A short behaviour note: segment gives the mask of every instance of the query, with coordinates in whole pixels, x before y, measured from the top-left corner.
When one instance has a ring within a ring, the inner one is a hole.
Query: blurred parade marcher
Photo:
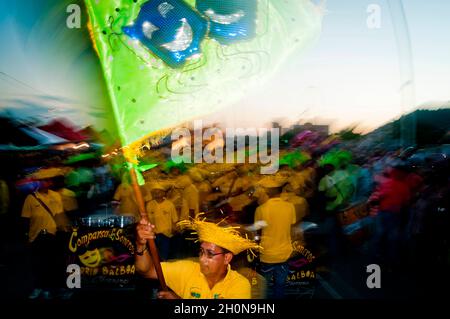
[[[257,244],[240,236],[236,229],[229,227],[220,227],[216,224],[196,219],[182,222],[182,226],[195,231],[198,235],[200,243],[199,257],[198,261],[188,260],[183,260],[161,263],[162,271],[166,282],[171,291],[160,291],[157,296],[161,299],[251,299],[251,288],[249,280],[231,268],[230,263],[235,255],[247,249],[260,249]],[[137,228],[137,251],[135,264],[137,272],[148,278],[156,279],[157,277],[153,262],[147,248],[146,240],[155,237],[155,226],[142,219]]]
[[[156,244],[159,250],[161,260],[166,260],[169,258],[171,237],[174,235],[175,229],[175,224],[178,220],[178,217],[176,209],[172,202],[165,198],[166,191],[165,187],[158,183],[153,183],[151,187],[152,200],[146,204],[146,210],[149,220],[155,227],[154,231],[156,235]]]
[[[341,160],[336,163],[325,163],[324,167],[327,172],[327,174],[319,181],[318,190],[325,193],[326,198],[327,196],[326,210],[332,212],[344,208],[349,204],[354,193],[355,187],[352,177],[348,171],[348,162]]]
[[[322,166],[326,175],[319,180],[318,191],[323,194],[323,198],[325,201],[324,214],[320,226],[326,241],[326,248],[327,250],[325,255],[329,258],[328,262],[334,262],[335,260],[343,251],[345,241],[340,223],[338,214],[342,212],[349,204],[354,191],[354,186],[350,176],[346,170],[335,163],[335,164],[328,163]],[[339,169],[334,168],[339,167]]]
[[[273,297],[278,299],[285,297],[285,288],[288,272],[289,271],[287,262],[293,252],[291,234],[291,226],[296,223],[296,217],[294,205],[280,198],[281,188],[285,183],[281,180],[270,177],[265,177],[258,184],[266,189],[269,200],[257,208],[255,214],[255,223],[259,221],[265,221],[268,225],[262,229],[261,238],[261,245],[263,248],[260,258],[261,262],[261,272],[266,279],[268,284],[273,281]]]
[[[118,206],[118,215],[125,216],[130,216],[134,217],[136,221],[140,219],[140,215],[138,207],[137,202],[133,188],[131,184],[130,176],[128,172],[125,172],[122,176],[122,182],[117,188],[114,195],[113,199]]]
[[[371,240],[371,246],[372,256],[378,263],[382,262],[387,264],[388,269],[392,270],[399,266],[400,258],[400,243],[402,227],[402,216],[407,210],[411,200],[411,191],[407,179],[408,173],[403,166],[397,166],[389,169],[386,173],[386,176],[381,179],[374,192],[369,199],[369,203],[375,203],[378,207],[375,218],[374,233]]]
[[[365,162],[358,170],[356,176],[356,181],[355,191],[353,195],[352,202],[358,202],[362,201],[367,200],[373,191],[374,186],[373,173],[372,175],[371,165]]]
[[[33,178],[40,181],[39,189],[34,193],[27,196],[23,206],[21,215],[28,230],[27,234],[28,240],[31,245],[31,257],[32,263],[33,285],[34,289],[29,296],[30,299],[35,299],[41,296],[45,299],[51,299],[51,292],[57,285],[55,273],[58,272],[57,265],[58,247],[56,239],[57,225],[57,216],[64,213],[63,204],[61,197],[58,193],[51,190],[53,177],[61,175],[61,170],[56,168],[50,168],[48,169],[41,169],[33,174]]]
[[[146,203],[152,200],[151,192],[151,188],[152,184],[156,182],[161,184],[164,185],[166,184],[168,179],[167,175],[162,169],[159,165],[143,172],[143,176],[145,180],[145,183],[142,189],[142,194],[144,198],[145,203]]]

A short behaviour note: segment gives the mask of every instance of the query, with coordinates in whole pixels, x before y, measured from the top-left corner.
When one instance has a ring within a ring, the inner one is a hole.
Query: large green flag
[[[322,13],[321,9],[308,0],[122,0],[86,0],[90,23],[91,36],[100,60],[107,85],[122,146],[126,146],[135,156],[141,147],[147,143],[149,138],[158,138],[175,126],[215,111],[234,103],[256,86],[264,82],[294,52],[298,52],[313,41],[320,32]]]

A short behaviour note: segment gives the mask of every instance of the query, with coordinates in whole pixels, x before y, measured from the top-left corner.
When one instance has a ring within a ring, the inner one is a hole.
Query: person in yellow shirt
[[[197,219],[180,222],[181,226],[194,230],[199,236],[200,245],[198,261],[188,260],[183,260],[161,263],[162,271],[166,282],[171,291],[162,291],[158,292],[158,298],[163,299],[251,299],[251,289],[250,282],[242,275],[231,269],[230,264],[234,256],[247,249],[261,249],[257,244],[240,236],[234,228],[225,228],[212,223]],[[154,225],[142,219],[137,227],[137,251],[135,264],[137,272],[148,278],[156,279],[157,275],[152,259],[146,248],[146,240],[155,237]]]
[[[47,299],[51,299],[51,291],[58,285],[55,275],[59,270],[54,268],[57,265],[58,247],[56,236],[57,228],[55,217],[64,212],[63,207],[63,203],[60,194],[51,190],[52,184],[52,178],[61,175],[60,169],[55,168],[41,169],[32,175],[35,180],[39,180],[40,184],[39,189],[34,193],[27,196],[24,202],[21,214],[26,228],[28,228],[28,238],[31,248],[31,268],[32,272],[34,289],[29,296],[29,299],[35,299],[41,297]]]
[[[291,226],[296,223],[296,215],[294,205],[280,198],[281,189],[285,181],[272,177],[265,177],[258,183],[266,189],[269,200],[257,208],[255,214],[255,223],[259,221],[265,221],[268,225],[262,229],[261,236],[261,245],[263,248],[260,259],[261,261],[261,271],[268,283],[273,280],[273,297],[279,299],[284,297],[286,280],[288,273],[288,266],[287,261],[290,257],[293,251],[291,235]]]
[[[156,244],[160,252],[160,256],[162,260],[167,260],[170,252],[170,242],[175,230],[175,224],[178,220],[178,215],[175,207],[172,202],[165,198],[166,189],[160,183],[154,183],[151,187],[152,200],[146,204],[146,211],[150,222],[155,226],[156,240]]]

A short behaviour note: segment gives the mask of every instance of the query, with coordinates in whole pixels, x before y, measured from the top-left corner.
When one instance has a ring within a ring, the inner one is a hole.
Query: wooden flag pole
[[[168,290],[162,271],[159,255],[154,239],[148,239],[147,242],[149,249],[150,254],[156,271],[159,282],[162,290],[167,291]],[[135,168],[130,169],[131,180],[132,178],[132,184],[136,198],[140,214],[143,219],[148,220],[147,216],[144,202],[142,194],[138,184]]]

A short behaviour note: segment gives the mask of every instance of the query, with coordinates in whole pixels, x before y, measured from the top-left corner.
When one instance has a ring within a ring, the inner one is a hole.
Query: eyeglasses
[[[214,258],[214,256],[222,254],[225,254],[225,252],[214,253],[213,251],[209,250],[205,250],[202,248],[200,248],[199,251],[199,256],[201,257],[202,255],[206,255],[207,258],[210,259]]]

